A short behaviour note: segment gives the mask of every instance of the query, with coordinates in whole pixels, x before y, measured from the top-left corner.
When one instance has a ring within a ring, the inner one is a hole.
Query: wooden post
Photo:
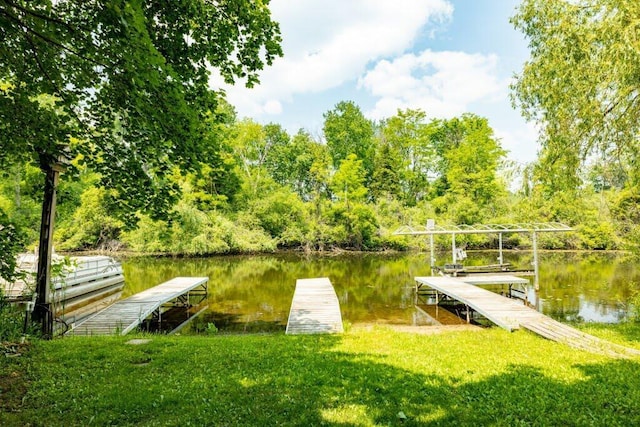
[[[502,233],[499,233],[499,263],[502,269],[502,265],[504,264],[503,257],[503,248]]]
[[[49,165],[40,165],[45,173],[44,193],[38,253],[38,266],[36,280],[36,303],[33,316],[34,320],[41,323],[41,330],[44,338],[50,339],[53,335],[53,308],[51,302],[51,265],[52,247],[56,202],[56,190],[60,173],[62,169],[61,165],[57,164]]]

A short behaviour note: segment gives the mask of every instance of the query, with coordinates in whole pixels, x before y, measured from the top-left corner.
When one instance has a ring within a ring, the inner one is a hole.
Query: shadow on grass
[[[64,342],[38,346],[25,360],[33,382],[18,413],[0,415],[0,425],[75,425],[92,423],[98,425],[256,425],[342,425],[347,426],[400,424],[409,425],[590,425],[639,425],[640,379],[637,362],[617,361],[577,366],[583,377],[570,383],[554,379],[527,365],[514,365],[506,372],[471,382],[462,367],[454,375],[436,374],[437,370],[417,373],[391,365],[383,354],[343,353],[336,350],[341,338],[336,336],[257,336],[204,338],[188,340],[155,340],[144,346],[126,346],[122,340],[78,340],[65,349]]]

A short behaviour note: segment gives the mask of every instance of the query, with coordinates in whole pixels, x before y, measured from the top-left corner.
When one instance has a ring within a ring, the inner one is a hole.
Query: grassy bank
[[[3,377],[0,418],[0,425],[347,425],[351,426],[448,424],[469,425],[640,425],[640,375],[640,360],[616,360],[567,348],[524,332],[508,333],[497,328],[423,335],[398,332],[386,328],[354,329],[341,336],[289,336],[281,335],[185,337],[150,336],[151,342],[137,346],[125,343],[133,337],[77,338],[35,343],[20,357],[1,357],[0,372]],[[636,325],[591,328],[589,332],[639,348],[640,328]]]

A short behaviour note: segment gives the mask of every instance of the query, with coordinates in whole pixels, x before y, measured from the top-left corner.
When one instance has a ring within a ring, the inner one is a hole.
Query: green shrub
[[[123,223],[108,213],[106,203],[107,190],[101,187],[90,187],[81,195],[81,203],[69,221],[61,224],[56,234],[57,248],[65,250],[71,250],[92,249],[110,247],[119,240]]]
[[[137,229],[123,234],[123,240],[133,251],[149,253],[169,253],[177,255],[206,255],[211,254],[265,252],[273,251],[276,246],[276,241],[266,234],[260,227],[254,228],[249,228],[231,221],[215,211],[204,212],[184,202],[179,202],[172,213],[172,221],[154,221],[142,215]]]
[[[590,221],[580,224],[577,228],[578,236],[580,240],[581,247],[584,249],[607,250],[617,249],[619,246],[618,239],[613,224],[607,222]]]
[[[3,294],[0,288],[0,343],[5,342],[18,342],[23,335],[24,330],[25,312],[21,305],[9,303],[8,299]],[[36,332],[34,324],[29,324],[26,333],[34,336]]]

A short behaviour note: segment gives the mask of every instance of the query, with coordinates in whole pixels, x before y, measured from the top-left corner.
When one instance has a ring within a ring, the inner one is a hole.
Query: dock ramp
[[[563,343],[569,346],[601,354],[617,357],[640,357],[640,351],[612,343],[588,334],[554,320],[514,299],[502,296],[467,282],[469,280],[480,285],[486,285],[491,279],[487,278],[481,279],[456,278],[445,276],[416,277],[416,290],[423,286],[428,287],[435,291],[436,301],[440,298],[447,298],[455,300],[467,305],[467,321],[469,321],[469,314],[472,310],[480,314],[493,323],[509,331],[520,329],[525,329],[551,340]],[[499,282],[510,283],[516,278],[502,278],[493,279]]]

